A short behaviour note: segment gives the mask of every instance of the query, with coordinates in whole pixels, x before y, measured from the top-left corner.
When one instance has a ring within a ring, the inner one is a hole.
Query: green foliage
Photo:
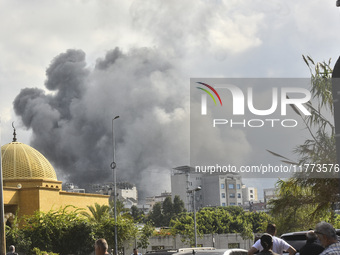
[[[146,249],[150,243],[149,244],[149,239],[152,235],[154,231],[154,228],[151,223],[148,223],[144,225],[141,231],[141,235],[139,237],[139,241],[137,243],[138,248],[142,247],[140,248]]]
[[[272,221],[271,217],[264,213],[250,212],[245,212],[242,208],[235,206],[227,206],[229,207],[204,208],[196,213],[198,235],[217,233],[219,234],[234,233],[240,233],[244,239],[249,239],[253,237],[253,232],[259,232],[266,228],[267,224]],[[193,213],[183,213],[178,217],[170,222],[172,235],[180,234],[182,238],[182,241],[192,245],[194,242],[194,224]]]
[[[163,237],[172,235],[171,230],[172,229],[166,228],[161,228],[158,230],[154,230],[152,234],[154,236],[161,236]]]
[[[133,205],[130,210],[130,213],[135,223],[137,223],[142,222],[142,221],[144,218],[144,212],[136,206],[134,205]]]
[[[147,218],[147,221],[151,221],[156,227],[160,227],[169,226],[171,220],[173,219],[183,212],[185,212],[184,203],[180,198],[179,196],[175,196],[174,198],[174,202],[173,203],[171,199],[172,198],[168,197],[162,202],[158,202],[154,205],[152,210],[149,214]]]
[[[194,220],[192,216],[188,213],[183,213],[175,219],[171,220],[170,224],[171,228],[171,231],[172,235],[180,234],[181,238],[181,241],[190,245],[192,245],[195,243],[194,240]],[[199,232],[198,230],[198,234],[200,234]]]
[[[97,218],[84,216],[83,209],[70,208],[70,206],[56,210],[52,210],[46,213],[42,212],[37,212],[33,215],[24,217],[20,229],[15,221],[11,228],[7,227],[6,232],[7,242],[16,246],[18,250],[28,255],[39,254],[39,250],[49,251],[48,254],[52,254],[51,251],[56,252],[62,255],[71,254],[80,255],[93,253],[93,245],[95,240],[99,238],[105,238],[108,242],[110,246],[114,246],[114,233],[115,225],[117,223],[118,235],[118,245],[122,246],[123,242],[136,237],[137,229],[132,219],[127,217],[122,216],[118,217],[116,223],[113,218],[109,217],[104,213],[105,217],[101,217]],[[101,210],[103,206],[94,206],[98,208],[93,212],[108,212],[105,210]],[[92,215],[100,215],[96,213]]]
[[[148,222],[151,221],[153,222],[156,227],[160,227],[163,226],[163,220],[164,216],[162,212],[162,203],[160,202],[156,202],[158,203],[155,203],[151,211],[148,216]]]
[[[110,209],[110,207],[106,205],[100,205],[97,203],[95,203],[95,206],[87,206],[90,212],[91,213],[85,212],[87,211],[82,211],[81,214],[88,218],[90,222],[100,223],[101,222],[110,217],[109,213]]]
[[[68,207],[54,211],[52,210],[46,213],[41,212],[37,212],[32,216],[25,217],[22,229],[25,238],[30,238],[31,242],[31,248],[36,247],[42,250],[53,251],[62,254],[85,254],[90,253],[93,249],[93,229],[91,224],[83,218],[79,216],[79,209],[72,211],[67,211]]]
[[[28,253],[32,244],[30,239],[26,239],[23,232],[19,228],[19,224],[17,216],[14,218],[14,222],[12,223],[12,227],[10,227],[6,225],[6,243],[10,245],[14,245],[17,249],[17,250],[21,251],[25,253]]]
[[[176,216],[177,215],[183,212],[186,212],[185,205],[183,201],[183,200],[180,199],[180,196],[176,195],[175,195],[173,203],[173,212]]]
[[[60,255],[57,253],[43,251],[40,251],[40,249],[35,247],[34,249],[33,247],[32,254],[35,255]]]
[[[166,197],[162,204],[162,208],[163,220],[162,224],[165,226],[168,226],[170,221],[174,215],[173,204],[171,198],[172,197]]]
[[[338,179],[331,175],[327,176],[332,178],[320,178],[320,173],[311,172],[311,168],[307,169],[303,168],[303,173],[299,173],[286,181],[280,180],[276,183],[279,191],[278,198],[271,201],[270,204],[272,208],[271,213],[277,220],[279,229],[286,232],[314,228],[316,223],[322,220],[326,220],[335,223],[335,217],[333,207],[339,201],[338,190]],[[301,166],[314,163],[321,164],[325,164],[327,170],[337,163],[336,158],[335,133],[334,126],[331,121],[324,116],[325,111],[333,115],[332,91],[331,74],[332,74],[331,61],[315,63],[313,58],[302,56],[311,73],[311,94],[313,99],[314,105],[310,102],[306,105],[311,113],[311,115],[306,117],[301,115],[298,110],[293,108],[302,119],[310,136],[303,144],[296,147],[294,153],[299,156],[299,160],[294,162],[278,154],[272,153],[284,159],[283,162],[287,162]]]
[[[118,247],[122,247],[123,246],[123,242],[132,238],[136,238],[137,234],[137,228],[134,223],[132,219],[125,217],[117,217],[117,228],[118,236],[117,234]],[[105,238],[110,246],[114,247],[115,243],[114,236],[116,222],[115,224],[114,218],[107,218],[99,224],[96,225],[94,231],[95,229],[95,239],[101,238]]]

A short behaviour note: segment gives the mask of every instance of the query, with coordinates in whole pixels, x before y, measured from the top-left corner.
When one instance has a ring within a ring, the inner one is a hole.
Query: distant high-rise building
[[[124,207],[127,208],[131,208],[131,206],[136,205],[137,207],[138,201],[138,191],[135,185],[127,182],[118,182],[117,185],[116,189],[117,193],[117,199],[120,201],[124,203]],[[110,195],[110,200],[114,200],[113,187],[113,183],[106,183],[104,184],[98,184],[92,185],[92,189],[97,193],[101,194]]]
[[[270,189],[265,189],[263,190],[264,194],[264,201],[266,205],[266,209],[267,208],[269,207],[267,205],[270,200],[276,198],[277,196],[277,192],[276,188],[268,188]]]
[[[202,185],[202,173],[196,173],[192,167],[186,166],[182,166],[180,167],[173,168],[173,172],[171,178],[171,186],[172,200],[174,200],[174,197],[177,195],[184,201],[185,207],[189,212],[193,211],[192,198],[192,194],[187,192],[194,189]],[[196,208],[199,208],[202,204],[202,200],[200,196],[201,191],[197,191],[195,195],[197,203],[196,204]]]
[[[165,191],[159,195],[150,197],[146,197],[145,201],[146,209],[147,207],[150,211],[157,202],[161,202],[161,203],[168,197],[172,198],[171,192],[167,192]]]
[[[257,188],[253,187],[246,187],[244,184],[242,188],[243,200],[243,204],[249,203],[250,202],[254,202],[258,201],[258,195]]]
[[[175,167],[171,177],[172,199],[176,194],[184,201],[186,209],[190,212],[193,211],[193,192],[189,192],[201,186],[201,190],[195,192],[195,199],[196,209],[209,206],[219,206],[242,205],[242,183],[241,176],[236,174],[219,174],[197,173],[194,168],[187,166]]]

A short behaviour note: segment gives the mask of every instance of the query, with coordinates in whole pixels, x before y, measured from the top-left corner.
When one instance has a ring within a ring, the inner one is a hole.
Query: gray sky
[[[59,179],[83,183],[96,177],[100,181],[111,178],[108,166],[111,162],[110,135],[112,117],[120,115],[115,124],[117,139],[117,161],[121,179],[135,182],[147,195],[170,189],[169,169],[189,163],[189,78],[254,77],[309,77],[309,71],[302,59],[301,54],[309,55],[318,61],[338,58],[340,35],[337,31],[340,20],[340,8],[335,7],[335,1],[310,0],[292,1],[229,0],[225,1],[148,1],[15,1],[0,2],[0,14],[2,18],[0,25],[0,89],[1,145],[10,142],[12,138],[11,122],[15,120],[19,141],[29,144],[41,151],[54,164]],[[254,179],[245,181],[249,186],[270,187],[275,181]],[[13,103],[17,95],[21,100],[17,104],[19,116],[14,113]],[[291,150],[295,146],[296,140],[291,141]],[[23,88],[38,88],[33,89],[20,92]]]

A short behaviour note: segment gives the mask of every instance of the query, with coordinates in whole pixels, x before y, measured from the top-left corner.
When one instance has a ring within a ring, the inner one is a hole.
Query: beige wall
[[[38,210],[46,212],[52,209],[57,211],[60,207],[64,207],[71,204],[77,208],[83,208],[89,211],[87,207],[96,203],[103,205],[109,205],[109,196],[104,195],[81,193],[74,193],[62,191],[60,190],[61,182],[55,182],[51,183],[43,182],[29,182],[29,185],[22,184],[22,188],[17,188],[17,183],[12,182],[10,187],[5,187],[4,191],[5,213],[10,213],[16,214],[17,209],[19,209],[18,214],[19,217],[26,215],[31,215]],[[59,188],[55,188],[57,184]]]

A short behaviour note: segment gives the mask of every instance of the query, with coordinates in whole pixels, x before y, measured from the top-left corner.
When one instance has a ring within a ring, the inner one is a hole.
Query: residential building
[[[268,203],[268,201],[274,198],[276,198],[276,189],[274,188],[269,188],[267,189],[263,189],[264,195],[264,202],[267,203]]]
[[[127,182],[117,182],[116,186],[117,198],[120,201],[124,203],[124,207],[130,209],[133,205],[137,206],[138,202],[138,191],[135,185]],[[106,183],[104,184],[96,184],[92,185],[92,189],[95,190],[96,193],[108,195],[110,196],[110,200],[114,201],[114,196],[113,192],[112,192],[114,188],[113,183]]]
[[[166,192],[166,191],[162,193],[160,193],[162,194],[157,196],[147,197],[145,198],[145,202],[143,208],[144,213],[145,211],[147,212],[152,209],[154,205],[158,202],[162,202],[161,203],[168,197],[172,198],[171,192]]]
[[[248,204],[246,203],[258,201],[258,195],[257,188],[253,187],[246,187],[244,184],[242,187],[243,200],[243,204]]]
[[[203,182],[202,184],[203,202],[204,206],[223,206],[238,205],[242,205],[242,188],[241,190],[242,185],[241,176],[232,174],[227,174],[225,175],[206,175],[202,177]]]
[[[172,173],[171,180],[171,185],[172,201],[177,194],[183,201],[185,205],[185,207],[189,212],[193,211],[193,201],[192,199],[193,193],[189,193],[188,191],[195,189],[202,186],[202,181],[203,173],[195,173],[194,168],[187,166],[183,166],[174,168]],[[201,191],[195,192],[196,204],[196,208],[203,207],[202,200]]]
[[[193,211],[193,200],[195,196],[195,205],[196,209],[209,206],[219,206],[242,205],[242,183],[241,176],[236,174],[218,174],[196,173],[194,168],[187,166],[175,167],[171,177],[172,199],[176,194],[183,200],[186,208],[189,212]],[[201,187],[201,190],[193,192],[197,187]]]

